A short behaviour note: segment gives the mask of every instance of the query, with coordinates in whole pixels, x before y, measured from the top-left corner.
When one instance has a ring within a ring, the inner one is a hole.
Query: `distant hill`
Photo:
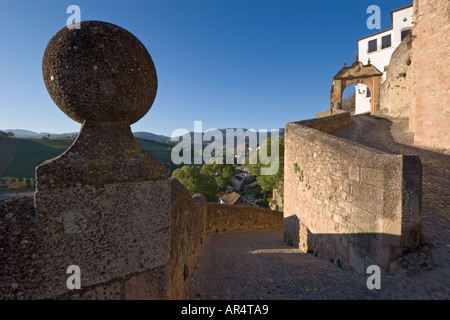
[[[170,142],[171,140],[171,138],[163,135],[158,135],[148,132],[134,132],[133,135],[138,138],[142,138],[143,139],[156,141],[163,142]]]
[[[31,138],[17,138],[11,139],[5,138],[0,140],[0,150],[5,150],[5,152],[0,152],[0,162],[5,164],[0,172],[0,176],[5,177],[9,176],[22,178],[23,177],[30,178],[35,176],[35,167],[37,166],[46,160],[53,158],[64,152],[72,144],[73,140],[72,138],[57,138],[53,139]],[[14,140],[14,145],[11,144],[9,140]]]
[[[10,132],[14,133],[16,138],[41,138],[44,136],[50,137],[48,138],[70,137],[78,135],[79,132],[73,132],[65,133],[57,134],[59,133],[41,132],[36,132],[28,130],[20,129],[7,129],[5,130],[0,130],[4,132]],[[136,137],[149,140],[164,142],[169,142],[172,138],[162,135],[158,135],[148,132],[136,132],[132,134]]]
[[[5,130],[0,130],[4,132],[13,132],[17,138],[42,138],[43,136],[47,136],[51,138],[72,137],[78,135],[78,132],[61,133],[61,134],[56,133],[42,132],[38,133],[33,131],[21,129],[7,129]],[[133,135],[138,138],[155,141],[164,142],[171,142],[171,137],[160,135],[148,132],[134,132]],[[238,128],[227,128],[225,129],[218,129],[224,137],[224,144],[225,142],[225,135],[227,129],[238,130]],[[279,137],[284,136],[284,128],[280,128],[282,129],[278,129]],[[192,142],[194,137],[194,132],[189,132]],[[268,137],[272,136],[270,130],[268,133]],[[244,133],[249,129],[243,128]],[[263,141],[259,142],[262,143]]]
[[[35,171],[35,167],[47,160],[56,157],[68,149],[73,142],[77,132],[58,134],[41,132],[41,133],[20,129],[9,129],[0,131],[15,133],[16,138],[0,138],[0,177],[34,177]],[[171,160],[171,151],[176,142],[171,142],[170,137],[154,134],[147,132],[136,132],[134,134],[138,142],[149,154],[162,161],[170,163],[171,171],[183,165],[174,165]],[[194,155],[194,133],[190,132],[192,147],[188,152],[192,152],[192,160]],[[220,129],[224,138],[223,143],[226,143],[225,135],[226,129]],[[284,137],[284,129],[279,129],[279,135]],[[211,142],[201,142],[204,147]],[[248,129],[243,129],[244,133]],[[270,137],[270,131],[267,136]],[[263,140],[258,143],[262,144]],[[50,134],[50,139],[47,138]],[[46,139],[43,139],[44,135]]]
[[[184,166],[182,165],[176,165],[172,162],[171,157],[171,153],[173,146],[173,144],[167,142],[155,141],[136,137],[137,142],[139,143],[141,147],[151,155],[157,159],[161,161],[169,163],[171,166],[171,172],[177,168]]]
[[[235,143],[237,143],[237,138],[245,136],[248,129],[242,128],[243,132],[242,134],[238,134],[241,132],[237,132],[235,131],[239,128],[229,128],[225,129],[218,129],[221,133],[223,137],[223,144],[225,147],[226,143],[226,131],[229,129],[234,130],[235,134]],[[194,132],[190,132],[183,135],[183,139],[187,139],[190,136],[191,141],[194,146],[195,144],[199,142],[194,140]],[[279,128],[281,129],[276,129],[273,131],[278,131],[279,138],[284,136],[284,128]],[[203,145],[207,145],[212,142],[208,141],[202,141],[201,144]],[[271,137],[272,133],[273,132],[269,131],[267,133],[267,138]],[[258,144],[261,145],[265,141],[258,141]],[[259,135],[258,131],[256,131],[258,139],[260,139],[260,135]]]
[[[73,138],[56,138],[45,139],[39,138],[0,138],[0,177],[23,177],[30,178],[35,176],[35,168],[46,160],[54,158],[62,153],[70,147],[74,140]],[[138,138],[136,138],[139,144],[152,156],[164,162],[170,163],[172,171],[180,166],[174,165],[171,161],[171,154],[172,144]]]
[[[40,132],[40,133],[28,130],[20,129],[7,129],[5,130],[0,130],[1,131],[6,132],[10,132],[14,133],[15,137],[20,138],[41,138],[44,136],[48,136],[51,138],[67,137],[71,137],[78,134],[78,132],[63,133],[61,134],[45,132]]]

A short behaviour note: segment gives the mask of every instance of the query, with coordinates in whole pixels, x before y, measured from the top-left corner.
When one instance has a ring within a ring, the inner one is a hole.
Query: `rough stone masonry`
[[[151,57],[144,45],[129,32],[113,24],[97,21],[83,21],[79,30],[64,28],[51,39],[45,51],[42,64],[44,82],[53,100],[66,115],[82,124],[78,138],[68,150],[56,158],[47,161],[36,168],[36,185],[35,202],[38,231],[42,246],[38,267],[42,274],[41,285],[33,298],[47,298],[70,293],[66,285],[68,265],[78,265],[81,270],[81,287],[89,292],[84,297],[95,298],[99,288],[111,288],[106,298],[182,298],[186,289],[190,269],[194,268],[203,232],[203,213],[179,182],[169,178],[169,165],[156,160],[143,150],[133,137],[130,126],[148,112],[156,96],[157,84],[156,70]]]
[[[284,192],[285,196],[284,217],[284,240],[305,252],[311,251],[343,267],[364,273],[369,265],[376,264],[388,272],[391,262],[419,243],[421,234],[421,190],[422,186],[420,157],[414,156],[389,154],[370,148],[343,140],[327,133],[350,124],[350,113],[342,113],[337,115],[316,119],[290,123],[286,127],[285,150],[285,171]]]

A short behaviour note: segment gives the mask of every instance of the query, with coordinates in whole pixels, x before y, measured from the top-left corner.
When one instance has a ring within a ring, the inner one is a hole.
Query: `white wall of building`
[[[391,55],[401,42],[401,31],[412,28],[413,7],[411,6],[399,10],[395,10],[391,13],[392,19],[392,28],[390,29],[379,32],[367,37],[358,40],[358,53],[359,59],[362,63],[367,64],[369,59],[372,65],[374,66],[383,73],[381,81],[383,82],[386,78],[385,68],[389,65]],[[370,111],[370,98],[366,97],[367,86],[360,84],[356,88],[356,108],[355,113],[357,114]],[[391,46],[386,48],[382,48],[382,38],[389,35],[391,36]],[[377,50],[369,53],[369,42],[375,39],[377,40]]]
[[[389,64],[391,56],[395,48],[392,44],[392,29],[373,35],[362,40],[358,41],[358,50],[359,60],[367,65],[369,57],[372,65],[374,65],[379,71],[383,72],[382,81],[386,80],[385,79],[385,74],[384,70]],[[381,46],[382,37],[387,36],[391,34],[391,47],[386,48],[382,49]],[[368,53],[369,41],[377,39],[377,51]]]
[[[355,97],[355,114],[359,114],[363,113],[370,112],[371,101],[371,97],[367,97],[367,86],[366,86],[362,84],[357,84],[355,87],[356,94]]]
[[[413,7],[409,7],[399,11],[395,11],[392,13],[393,25],[393,45],[396,49],[401,42],[401,31],[405,30],[406,29],[411,29],[412,27]]]

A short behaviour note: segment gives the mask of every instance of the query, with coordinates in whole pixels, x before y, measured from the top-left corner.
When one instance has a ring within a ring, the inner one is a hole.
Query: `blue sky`
[[[344,60],[352,63],[357,47],[357,39],[379,31],[367,29],[366,22],[369,16],[366,12],[368,5],[378,5],[381,10],[381,29],[391,28],[390,11],[411,4],[413,0],[314,0],[149,0],[145,1],[61,0],[0,0],[0,129],[23,129],[60,133],[79,131],[80,125],[63,114],[48,95],[42,78],[41,67],[42,58],[46,45],[53,35],[64,27],[69,16],[66,12],[68,6],[74,4],[81,7],[81,20],[101,20],[116,24],[130,31],[146,46],[154,61],[158,76],[158,90],[155,102],[149,112],[132,127],[132,131],[146,131],[170,136],[175,129],[182,128],[192,131],[195,119],[203,121],[203,129],[236,127],[237,128],[272,129],[284,127],[288,122],[315,117],[316,112],[328,110],[331,79],[343,65]]]

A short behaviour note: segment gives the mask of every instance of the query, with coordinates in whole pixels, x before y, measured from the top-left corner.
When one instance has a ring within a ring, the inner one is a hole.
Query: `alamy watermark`
[[[366,13],[372,15],[367,19],[366,24],[367,28],[372,30],[373,29],[381,29],[381,10],[379,6],[375,5],[371,5],[367,8]]]
[[[67,28],[70,29],[81,29],[81,10],[79,6],[75,5],[71,5],[67,7],[66,13],[71,14],[67,19],[66,24]]]
[[[366,274],[371,274],[368,278],[366,282],[367,288],[370,290],[377,289],[381,289],[381,270],[379,266],[375,265],[369,265],[366,271]]]
[[[219,164],[223,164],[225,159],[225,164],[235,164],[235,159],[237,164],[255,164],[260,163],[266,166],[261,168],[261,175],[273,175],[277,173],[280,165],[279,152],[279,130],[271,129],[270,138],[270,148],[261,148],[262,144],[268,139],[268,130],[264,129],[257,131],[253,129],[225,129],[225,138],[222,130],[216,129],[210,129],[203,133],[202,126],[202,121],[194,121],[194,131],[192,135],[187,129],[176,129],[172,134],[171,138],[172,142],[178,142],[172,150],[171,159],[174,164],[201,164],[205,163],[210,164],[214,163]],[[203,146],[205,142],[209,143],[203,150]]]
[[[71,274],[68,278],[66,282],[66,285],[68,289],[72,290],[77,289],[81,289],[81,270],[79,266],[75,265],[71,265],[67,268],[66,272],[67,274]]]

